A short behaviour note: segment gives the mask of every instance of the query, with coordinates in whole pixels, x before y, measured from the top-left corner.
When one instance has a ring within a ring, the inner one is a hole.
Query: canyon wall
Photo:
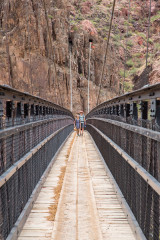
[[[70,109],[70,60],[70,50],[71,48],[73,92],[73,109],[74,113],[82,109],[87,112],[88,65],[89,47],[89,40],[93,42],[91,50],[91,62],[90,93],[90,109],[96,106],[97,98],[101,76],[102,67],[106,42],[97,34],[96,30],[91,22],[83,22],[78,29],[70,25],[70,15],[73,14],[76,3],[63,0],[52,1],[48,0],[2,0],[0,4],[0,84],[5,84],[22,91],[36,95],[52,101],[65,107]],[[117,60],[113,49],[108,49],[111,59],[107,61],[104,71],[104,76],[102,81],[102,85],[99,102],[104,101],[118,94],[120,90],[118,75]]]
[[[83,109],[87,114],[88,96],[89,50],[90,43],[92,40],[90,66],[90,109],[96,106],[98,93],[101,85],[100,95],[98,103],[100,103],[122,93],[136,89],[146,84],[152,84],[160,82],[160,1],[153,0],[151,7],[151,19],[148,46],[148,65],[147,70],[145,64],[146,56],[148,33],[149,0],[145,1],[141,0],[130,1],[130,8],[128,0],[117,1],[116,4],[107,59],[104,69],[103,77],[101,82],[102,71],[104,56],[108,34],[112,5],[113,1],[107,0],[1,0],[0,5],[0,84],[7,84],[16,89],[30,93],[52,101],[65,107],[70,109],[71,97],[71,90],[70,81],[72,78],[73,92],[73,113]],[[70,73],[70,56],[71,58],[71,76]],[[125,68],[125,80],[124,77],[124,66]]]

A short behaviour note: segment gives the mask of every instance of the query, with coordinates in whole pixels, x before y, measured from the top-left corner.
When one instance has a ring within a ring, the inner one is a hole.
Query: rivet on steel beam
[[[156,94],[153,92],[148,95],[150,96],[154,96]]]

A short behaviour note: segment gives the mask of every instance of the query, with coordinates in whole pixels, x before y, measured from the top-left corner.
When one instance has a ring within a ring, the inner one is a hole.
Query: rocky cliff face
[[[91,68],[90,91],[90,108],[94,107],[96,104],[101,72],[105,43],[101,37],[97,33],[93,24],[91,23],[82,22],[81,27],[77,28],[70,23],[70,16],[77,7],[78,1],[69,2],[64,0],[51,1],[49,0],[2,0],[0,4],[0,84],[6,84],[18,89],[47,99],[59,104],[63,104],[64,107],[70,108],[70,85],[69,62],[69,54],[70,44],[72,41],[72,69],[73,91],[73,108],[74,112],[83,109],[87,112],[87,90],[88,68],[89,44],[89,39],[93,39],[93,45],[91,51]],[[114,52],[112,49],[112,57],[105,69],[103,83],[100,96],[100,101],[103,101],[119,93],[119,86],[117,64],[116,58],[114,56]]]
[[[82,108],[87,113],[87,100],[89,49],[89,41],[93,41],[91,50],[90,101],[90,109],[96,106],[98,94],[108,30],[112,5],[112,1],[108,0],[26,0],[1,0],[0,5],[0,84],[6,84],[20,90],[25,91],[63,105],[65,107],[70,108],[70,48],[71,52],[73,91],[73,109],[74,113]],[[134,82],[136,87],[143,85],[144,78],[142,73],[145,69],[146,42],[148,11],[149,1],[131,1],[131,6],[129,10],[128,0],[117,1],[114,18],[107,61],[105,66],[100,95],[99,103],[117,95],[122,92],[125,57],[125,49],[127,43],[126,56],[126,75],[124,85],[125,92],[131,90]],[[151,18],[151,29],[149,45],[149,61],[148,82],[154,83],[159,81],[159,59],[160,43],[159,38],[160,24],[159,19],[160,15],[160,6],[159,1],[152,1]],[[127,24],[128,26],[128,35],[127,32]]]

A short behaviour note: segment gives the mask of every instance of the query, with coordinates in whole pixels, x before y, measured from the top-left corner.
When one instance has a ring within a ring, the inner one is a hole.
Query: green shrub
[[[125,37],[131,37],[133,35],[131,31],[128,31],[128,35],[126,32],[124,36]]]
[[[122,69],[124,68],[120,69],[119,74],[123,79],[124,77],[124,69]],[[127,77],[129,77],[129,72],[127,71],[125,71],[125,77],[129,78]]]
[[[102,1],[103,0],[97,0],[97,4],[100,5]]]
[[[132,82],[124,81],[124,90],[125,92],[129,92],[132,91],[133,87],[133,83]]]
[[[153,44],[153,40],[151,39],[150,39],[147,41],[151,44]]]
[[[124,69],[120,69],[119,74],[121,77],[124,77]]]
[[[53,16],[52,15],[48,15],[48,18],[53,19]]]
[[[114,46],[119,47],[121,46],[121,43],[119,42],[114,42]]]
[[[138,36],[142,37],[145,41],[146,39],[146,34],[145,34],[141,32],[136,32]]]
[[[154,46],[157,51],[159,51],[160,49],[160,43],[155,43],[155,45]]]
[[[133,63],[132,59],[129,59],[126,63],[127,66],[129,67],[133,67],[134,65],[134,61]]]
[[[93,20],[98,23],[100,22],[100,19],[97,17]]]
[[[89,20],[95,25],[98,23],[96,21],[92,20]]]
[[[78,27],[75,25],[74,24],[73,29],[74,31],[78,31]]]
[[[113,35],[113,37],[112,37],[114,41],[118,41],[116,42],[120,41],[120,35],[116,34],[117,35]]]
[[[142,64],[142,60],[138,60],[138,58],[135,62],[135,67],[137,68],[141,67]]]
[[[151,22],[153,22],[158,19],[160,18],[160,11],[158,11],[156,15],[151,17]]]
[[[135,76],[137,73],[138,69],[136,68],[132,68],[129,73],[131,76]]]
[[[127,42],[127,46],[132,47],[133,46],[133,42],[130,40],[128,41]]]
[[[137,58],[139,58],[141,55],[141,53],[135,53],[133,56]]]

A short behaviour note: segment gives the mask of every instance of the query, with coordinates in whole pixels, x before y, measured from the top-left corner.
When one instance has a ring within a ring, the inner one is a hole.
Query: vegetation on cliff
[[[72,64],[73,98],[73,108],[75,112],[82,108],[87,112],[87,88],[88,72],[89,40],[93,41],[91,52],[91,63],[90,67],[91,71],[90,84],[90,109],[96,105],[104,56],[111,14],[112,1],[108,0],[57,0],[53,1],[47,0],[11,0],[1,0],[0,7],[0,83],[9,85],[13,87],[51,100],[68,108],[70,107],[70,53],[69,38],[72,43],[71,60]],[[130,8],[127,0],[116,1],[116,3],[109,50],[102,80],[102,86],[100,94],[100,102],[104,101],[123,92],[123,84],[125,91],[129,91],[135,86],[141,86],[144,82],[140,77],[145,69],[145,63],[147,43],[148,16],[149,0],[145,1],[134,1],[130,0]],[[159,64],[160,60],[160,6],[159,1],[152,1],[151,12],[151,24],[149,41],[148,42],[149,46],[148,63],[150,67],[148,69],[149,82],[156,83],[160,77],[160,68]],[[124,65],[125,67],[125,82],[124,79]]]

